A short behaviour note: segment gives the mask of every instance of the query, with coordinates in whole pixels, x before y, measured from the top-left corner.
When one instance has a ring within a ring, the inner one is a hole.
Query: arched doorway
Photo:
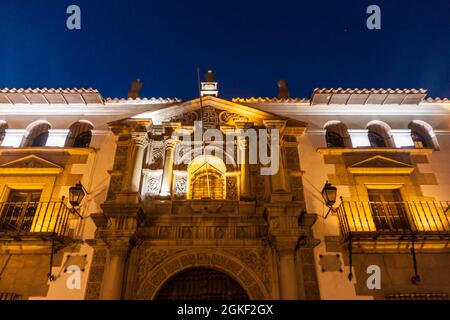
[[[156,300],[249,300],[248,295],[239,283],[225,273],[213,269],[205,268],[191,268],[181,272],[176,275],[165,284],[156,296]]]

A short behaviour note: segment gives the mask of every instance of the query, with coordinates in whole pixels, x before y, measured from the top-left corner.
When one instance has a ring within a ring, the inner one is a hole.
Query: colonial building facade
[[[106,99],[95,89],[1,89],[0,97],[0,299],[380,299],[448,299],[450,292],[450,165],[450,100],[428,98],[426,90],[398,90],[316,89],[308,99],[290,98],[286,83],[279,81],[279,98],[238,98],[227,100],[220,98],[217,85],[210,73],[202,84],[200,96],[192,100],[139,98],[140,83],[134,83],[127,99]],[[263,139],[272,142],[275,136],[278,148],[268,146],[267,153],[279,159],[277,172],[267,175],[260,174],[266,163],[248,161],[254,156],[253,144]],[[215,129],[228,139],[219,142],[203,135],[205,129]],[[254,139],[236,134],[249,129],[267,133]],[[200,130],[203,140],[194,139]]]

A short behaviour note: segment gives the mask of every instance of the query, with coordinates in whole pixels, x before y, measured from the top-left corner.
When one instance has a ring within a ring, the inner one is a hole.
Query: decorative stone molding
[[[154,197],[159,195],[161,187],[162,174],[162,170],[144,170],[142,189],[142,194],[144,198],[149,197]]]
[[[273,279],[273,275],[270,266],[270,261],[269,248],[265,247],[259,249],[246,249],[226,250],[231,254],[239,259],[252,269],[253,271],[257,273],[259,277],[263,282],[267,289],[270,291],[272,286],[271,281]]]
[[[149,142],[147,133],[146,131],[144,132],[132,132],[131,134],[131,138],[135,146],[145,147],[147,146]]]
[[[199,249],[191,250],[185,250],[177,252],[173,250],[161,250],[155,251],[147,248],[147,252],[142,255],[140,260],[137,281],[138,286],[135,297],[137,299],[155,299],[159,291],[167,282],[171,278],[176,274],[186,269],[197,267],[202,267],[211,268],[226,273],[237,281],[247,293],[251,299],[260,300],[271,299],[271,297],[257,273],[236,257],[223,251],[203,250]]]
[[[105,246],[101,246],[97,245],[95,240],[90,240],[90,245],[94,247],[94,252],[89,272],[89,274],[85,296],[85,300],[98,300],[100,297],[102,283],[107,257],[107,250]]]
[[[226,179],[226,199],[229,200],[238,200],[238,186],[237,177],[235,176],[227,176]]]
[[[174,195],[176,199],[182,199],[186,198],[187,193],[188,179],[187,172],[183,172],[179,171],[175,172],[174,170]]]
[[[233,125],[237,122],[248,122],[249,120],[249,118],[241,115],[240,114],[232,113],[227,111],[223,111],[219,113],[219,123],[222,124],[229,125]]]
[[[198,111],[191,111],[180,115],[174,116],[169,119],[170,122],[179,122],[183,125],[193,125],[194,122],[199,120],[200,119],[200,115]]]
[[[163,168],[164,156],[164,143],[165,142],[161,141],[152,140],[150,142],[149,155],[146,166],[153,170],[161,169]]]

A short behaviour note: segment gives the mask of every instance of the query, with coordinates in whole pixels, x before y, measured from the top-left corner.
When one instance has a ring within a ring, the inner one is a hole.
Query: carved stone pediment
[[[57,174],[62,172],[63,168],[57,164],[35,155],[29,155],[22,158],[17,159],[4,164],[0,165],[0,172],[4,174],[11,173],[11,174],[18,173],[52,173]]]
[[[414,171],[414,167],[409,164],[383,156],[378,155],[372,157],[356,163],[348,167],[348,172],[355,174],[378,174],[382,173],[387,174],[409,174]]]
[[[221,99],[217,97],[208,96],[201,99],[200,98],[184,102],[180,104],[148,112],[135,116],[141,119],[152,119],[152,123],[157,124],[164,122],[181,122],[182,125],[192,125],[194,121],[199,121],[203,119],[203,123],[222,125],[233,125],[237,122],[250,122],[258,126],[264,125],[264,120],[287,120],[288,126],[297,127],[304,127],[307,125],[300,121],[290,119],[252,107]]]
[[[195,121],[199,121],[201,120],[201,116],[199,111],[191,111],[181,114],[175,115],[169,118],[168,122],[178,122],[182,124],[183,125],[193,125]]]

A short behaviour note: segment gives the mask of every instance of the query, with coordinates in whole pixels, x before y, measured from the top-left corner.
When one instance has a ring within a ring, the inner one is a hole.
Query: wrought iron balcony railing
[[[73,216],[72,211],[65,205],[63,201],[56,201],[54,202],[8,202],[0,203],[0,233],[15,234],[50,234],[59,237],[67,236],[69,219]]]
[[[9,300],[21,300],[23,299],[23,295],[18,294],[14,293],[4,292],[0,292],[0,301]]]
[[[381,236],[395,237],[416,236],[434,236],[437,238],[450,237],[450,201],[435,202],[431,201],[422,201],[412,202],[408,201],[396,202],[375,202],[343,201],[337,210],[342,237],[346,240],[353,236],[360,238],[377,238]]]

